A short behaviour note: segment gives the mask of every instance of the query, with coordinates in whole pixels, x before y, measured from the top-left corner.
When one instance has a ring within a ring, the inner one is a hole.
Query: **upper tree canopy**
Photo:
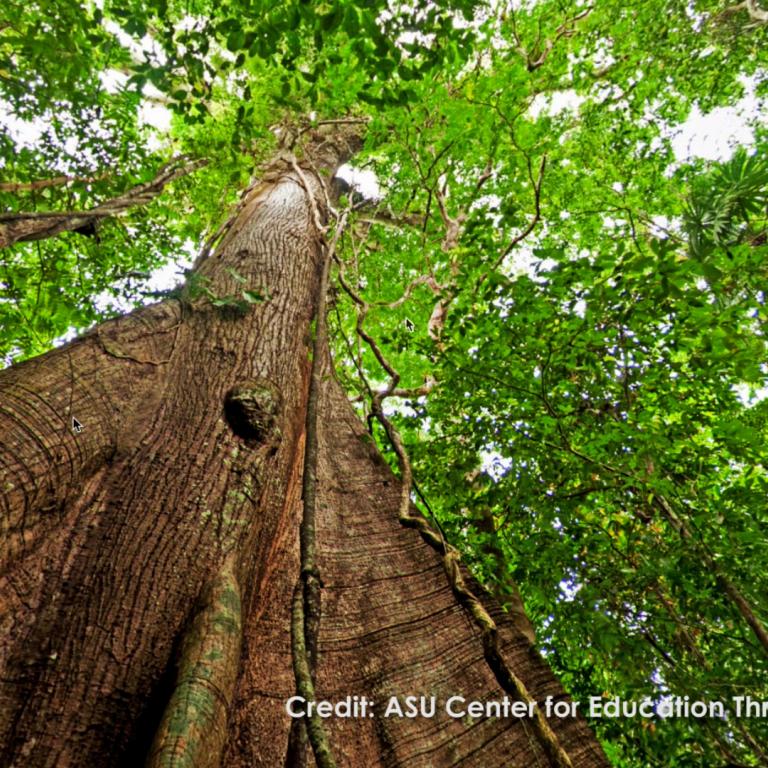
[[[330,320],[338,373],[361,403],[389,377],[356,332],[363,302],[366,328],[401,377],[401,405],[388,407],[406,438],[420,495],[485,584],[512,604],[516,580],[537,631],[538,644],[573,697],[729,699],[736,695],[768,696],[764,621],[768,620],[766,476],[766,207],[768,203],[765,110],[768,11],[752,0],[730,6],[722,2],[442,2],[420,4],[329,2],[15,2],[0,10],[0,233],[24,213],[85,212],[155,180],[169,168],[190,167],[154,195],[71,232],[8,247],[0,254],[0,352],[8,363],[44,351],[58,338],[158,295],[146,278],[163,263],[188,262],[233,211],[239,194],[288,134],[301,152],[302,135],[326,120],[360,121],[366,144],[354,164],[375,174],[376,186],[341,198],[356,222],[340,243],[344,281],[357,302],[335,282]],[[761,721],[671,719],[654,723],[637,719],[593,722],[616,766],[762,764],[768,731]],[[748,146],[692,158],[680,153],[680,129],[691,116],[715,114]]]

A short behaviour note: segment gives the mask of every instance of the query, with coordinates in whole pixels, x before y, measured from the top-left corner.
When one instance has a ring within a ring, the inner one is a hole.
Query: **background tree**
[[[26,754],[31,724],[50,711],[49,738],[56,734],[57,689],[82,674],[56,665],[62,651],[45,645],[66,612],[92,634],[99,625],[113,631],[118,591],[146,599],[143,588],[125,588],[116,573],[139,575],[124,538],[161,523],[179,534],[152,563],[172,593],[171,566],[191,576],[181,595],[167,594],[143,621],[154,658],[131,682],[131,707],[142,714],[114,743],[134,760],[160,716],[173,672],[160,676],[177,633],[157,634],[158,622],[206,638],[206,607],[218,606],[235,579],[250,618],[275,605],[283,618],[245,627],[246,651],[220,641],[222,658],[259,658],[280,643],[262,629],[284,623],[298,561],[284,542],[290,520],[272,512],[260,532],[247,522],[253,488],[230,510],[225,481],[204,490],[188,479],[183,501],[161,514],[159,495],[135,519],[124,480],[102,484],[104,471],[137,479],[140,465],[169,483],[154,441],[140,437],[158,412],[175,461],[201,442],[231,450],[233,404],[225,426],[219,408],[235,379],[200,386],[198,369],[245,373],[250,357],[283,365],[249,333],[288,318],[270,314],[289,289],[299,318],[287,333],[280,414],[257,418],[281,431],[278,451],[261,437],[250,461],[273,462],[265,475],[241,481],[274,499],[290,498],[302,430],[313,432],[298,405],[309,375],[302,334],[321,304],[314,277],[264,278],[267,262],[231,263],[246,211],[267,205],[267,188],[294,191],[296,241],[313,251],[319,233],[334,258],[328,322],[337,373],[368,421],[369,431],[407,483],[413,472],[418,503],[466,557],[475,576],[505,602],[511,635],[524,649],[532,635],[516,586],[546,658],[572,695],[728,700],[748,693],[759,698],[765,664],[763,363],[765,173],[763,155],[764,32],[757,7],[649,2],[632,5],[542,3],[526,8],[458,2],[403,9],[341,2],[254,7],[232,4],[114,3],[90,9],[71,3],[10,9],[0,35],[0,85],[10,118],[3,139],[5,217],[94,210],[157,178],[158,170],[180,157],[207,162],[152,200],[94,228],[8,249],[0,267],[3,350],[9,362],[40,352],[65,333],[147,300],[142,274],[183,250],[208,253],[179,297],[91,333],[84,341],[5,374],[17,394],[33,380],[37,399],[62,398],[48,424],[75,414],[75,382],[103,381],[109,396],[77,443],[28,445],[37,474],[6,493],[22,512],[8,524],[17,564],[7,572],[30,623],[12,649],[14,760]],[[759,720],[601,720],[593,723],[614,765],[761,764],[765,737]],[[690,112],[732,106],[747,89],[755,93],[751,148],[716,168],[675,158],[671,138]],[[319,131],[366,125],[355,164],[375,171],[380,192],[328,206],[321,184],[347,152],[324,157]],[[231,759],[271,761],[246,751],[281,730],[255,703],[259,677],[246,663],[236,683],[235,729],[220,740]],[[345,517],[323,517],[323,479],[356,474],[327,454],[352,455],[353,431],[319,437],[318,544]],[[355,611],[332,601],[321,612],[319,684],[332,635],[322,635]],[[382,759],[414,764],[405,733],[377,732]],[[315,386],[327,427],[349,421],[337,393]],[[575,723],[561,737],[575,761],[599,761]],[[151,104],[175,115],[161,135],[140,122]],[[104,680],[122,670],[133,639],[111,653]],[[229,562],[230,540],[253,554],[252,566]],[[47,474],[58,449],[73,457],[65,472]],[[189,640],[179,649],[187,664],[208,647]],[[469,754],[473,737],[444,733],[446,742]],[[376,538],[401,536],[389,529],[360,538],[369,559]],[[389,475],[359,463],[360,476],[382,485]],[[38,140],[22,147],[17,128],[26,119]],[[269,579],[284,557],[292,558],[292,577]],[[208,473],[215,453],[196,449],[198,471]],[[109,399],[122,397],[143,407],[117,414]],[[189,526],[190,509],[205,522],[201,539]],[[395,489],[388,506],[410,517]],[[201,413],[187,425],[190,396]],[[103,547],[100,567],[84,553]],[[89,622],[96,605],[110,621]],[[107,748],[90,733],[92,754]],[[196,701],[177,686],[174,700]],[[263,180],[241,198],[251,176]]]

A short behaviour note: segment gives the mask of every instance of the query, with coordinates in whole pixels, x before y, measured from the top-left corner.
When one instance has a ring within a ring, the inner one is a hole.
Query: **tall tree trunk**
[[[308,169],[301,178],[286,161],[279,161],[252,190],[217,251],[199,266],[198,275],[213,296],[237,295],[244,286],[266,298],[245,312],[200,299],[160,304],[100,326],[81,340],[0,373],[0,488],[3,494],[0,664],[0,764],[25,767],[112,766],[284,766],[291,724],[284,703],[295,691],[290,638],[291,596],[298,579],[302,465],[312,329],[322,251],[306,184],[319,191]],[[324,582],[315,688],[324,700],[364,695],[377,703],[373,718],[330,718],[324,722],[338,766],[521,766],[550,764],[527,719],[513,718],[383,717],[387,697],[412,695],[500,700],[505,694],[484,655],[480,634],[453,594],[438,554],[398,521],[399,483],[370,444],[326,362],[320,396],[317,526],[318,566]],[[547,667],[502,612],[492,607],[505,660],[535,699],[565,696]],[[570,718],[549,723],[573,766],[604,766],[607,762],[581,719]],[[350,145],[342,136],[322,140],[313,165],[329,173],[349,156]]]

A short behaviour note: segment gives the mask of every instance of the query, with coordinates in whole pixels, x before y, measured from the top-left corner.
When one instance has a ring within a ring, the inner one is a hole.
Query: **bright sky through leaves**
[[[87,210],[153,178],[172,158],[206,159],[206,166],[176,180],[149,203],[102,222],[91,233],[70,232],[4,249],[0,258],[0,352],[7,363],[38,353],[115,313],[156,300],[184,300],[174,288],[276,148],[276,135],[302,135],[327,119],[365,120],[364,148],[345,171],[357,209],[339,247],[346,281],[369,306],[364,327],[400,375],[401,398],[385,401],[410,453],[419,490],[478,578],[504,603],[519,586],[542,652],[574,698],[606,694],[628,699],[667,694],[705,699],[746,692],[768,699],[768,663],[754,626],[768,622],[768,459],[766,253],[768,43],[760,5],[723,0],[494,3],[449,1],[420,4],[329,2],[261,4],[120,0],[85,7],[69,2],[19,5],[0,32],[0,180],[5,213]],[[763,764],[768,730],[763,723],[592,722],[615,767]],[[329,316],[337,373],[364,416],[369,386],[382,387],[389,376],[357,331],[358,306],[344,291],[336,270]],[[387,459],[398,465],[382,433],[373,432]],[[40,188],[34,183],[63,174],[70,180]]]

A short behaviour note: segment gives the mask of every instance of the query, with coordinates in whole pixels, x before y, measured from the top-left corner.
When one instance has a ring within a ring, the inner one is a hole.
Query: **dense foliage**
[[[240,190],[274,149],[279,132],[304,130],[326,119],[366,119],[365,148],[354,164],[375,172],[380,190],[354,193],[353,223],[341,239],[344,282],[369,306],[363,326],[401,376],[401,398],[385,401],[414,461],[417,503],[438,521],[482,582],[503,601],[511,601],[518,584],[543,653],[574,698],[724,700],[740,695],[767,698],[768,649],[758,633],[768,616],[766,334],[768,164],[763,102],[767,87],[765,12],[756,4],[669,0],[511,3],[262,2],[37,0],[6,5],[0,14],[0,202],[3,212],[83,210],[150,179],[173,157],[206,158],[207,166],[175,182],[149,205],[101,223],[95,232],[74,232],[5,249],[0,256],[0,352],[11,363],[113,313],[155,298],[147,273],[172,259],[183,266],[230,212]],[[592,722],[615,766],[765,765],[766,721],[728,718],[603,719]],[[360,308],[337,282],[331,316],[338,373],[361,404],[388,377],[357,331]],[[732,115],[746,93],[752,97],[743,120],[752,141],[713,160],[675,155],[674,137],[691,113]]]

